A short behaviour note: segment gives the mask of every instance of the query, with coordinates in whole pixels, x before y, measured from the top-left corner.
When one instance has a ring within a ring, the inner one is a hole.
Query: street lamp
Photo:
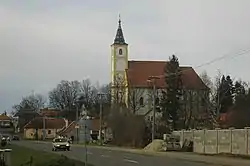
[[[100,143],[102,146],[102,115],[103,117],[102,112],[103,97],[105,94],[100,92],[98,93],[99,99],[100,108],[99,117],[100,119],[99,124],[100,122],[99,127],[99,135]]]
[[[87,126],[87,119],[88,121],[87,111],[84,106],[85,105],[78,105],[85,100],[80,99],[83,95],[83,93],[79,93],[77,94],[76,107],[76,124],[78,127],[76,128],[77,140],[77,144],[79,141],[79,128],[80,128],[82,132],[82,126],[83,128],[82,124],[80,127],[79,122],[79,108],[81,108],[85,110],[86,111],[85,114],[81,113],[80,116],[83,117],[85,122],[84,127],[84,140],[85,156],[85,166],[87,166],[88,155],[87,142],[87,133],[88,135],[87,131],[88,127]]]
[[[83,95],[83,93],[78,93],[77,96],[77,98],[74,105],[76,106],[76,121],[75,119],[76,125],[76,140],[78,144],[79,142],[79,109],[81,108],[80,103],[84,100],[81,100],[81,98]]]
[[[155,116],[156,108],[155,100],[156,96],[155,98],[156,88],[156,80],[161,78],[157,76],[149,76],[148,80],[146,81],[153,84],[153,94],[152,99],[153,97],[153,115],[152,130],[152,142],[155,138],[155,118],[156,120]]]

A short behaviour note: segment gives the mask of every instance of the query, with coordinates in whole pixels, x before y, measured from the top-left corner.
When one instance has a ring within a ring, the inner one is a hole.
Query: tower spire
[[[119,27],[121,27],[121,17],[119,13],[119,19],[118,24],[119,22]]]
[[[118,26],[118,27],[114,41],[114,44],[126,44],[123,34],[121,23],[121,18],[119,13]]]

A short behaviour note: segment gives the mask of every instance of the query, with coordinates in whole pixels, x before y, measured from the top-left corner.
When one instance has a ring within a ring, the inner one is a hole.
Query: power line
[[[194,68],[199,68],[204,66],[209,65],[213,63],[224,59],[231,58],[239,57],[240,56],[250,52],[250,49],[244,49],[246,50],[241,50],[241,51],[235,54],[230,55],[232,54],[226,54],[220,57],[216,58],[212,60],[197,66]]]
[[[234,54],[226,54],[220,57],[216,58],[212,60],[202,64],[195,67],[194,68],[196,68],[196,69],[204,66],[211,65],[211,64],[221,60],[229,58],[233,58],[238,57],[245,54],[250,53],[250,48],[248,49],[240,50],[238,53]],[[180,74],[189,70],[193,70],[193,68],[191,68],[190,69],[186,69],[175,73],[160,75],[156,76],[156,77],[161,78],[170,77],[168,76],[176,75]]]

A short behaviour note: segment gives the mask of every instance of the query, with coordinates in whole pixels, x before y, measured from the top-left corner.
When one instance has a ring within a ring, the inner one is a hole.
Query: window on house
[[[160,102],[159,98],[157,97],[155,100],[155,105],[158,106],[159,106]]]
[[[148,115],[147,120],[150,121],[150,116],[149,117]]]
[[[153,121],[153,116],[150,116],[150,121]]]
[[[201,99],[201,106],[205,106],[206,104],[206,100],[203,96]]]
[[[141,107],[142,106],[144,105],[144,100],[142,96],[139,101]]]
[[[51,134],[51,130],[48,130],[48,134]]]
[[[119,55],[122,55],[122,49],[119,49]]]
[[[207,98],[208,100],[206,92],[205,92],[200,96],[201,106],[206,106],[207,102]]]

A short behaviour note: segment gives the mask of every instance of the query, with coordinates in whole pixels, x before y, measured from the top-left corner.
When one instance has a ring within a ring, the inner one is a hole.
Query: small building
[[[23,133],[24,131],[24,126],[28,123],[33,119],[38,117],[42,117],[41,116],[38,112],[30,110],[28,108],[21,111],[18,111],[14,116],[15,120],[16,118],[17,123],[16,127],[18,132]]]
[[[8,115],[7,117],[6,113],[4,113],[0,115],[0,133],[5,133],[10,134],[14,133],[15,130],[13,124],[12,120]]]
[[[62,118],[58,118],[38,117],[32,120],[24,126],[24,138],[27,139],[42,139],[43,137],[43,130],[45,127],[45,139],[52,139],[56,137],[58,132],[60,132],[66,128],[68,127],[68,120]]]

